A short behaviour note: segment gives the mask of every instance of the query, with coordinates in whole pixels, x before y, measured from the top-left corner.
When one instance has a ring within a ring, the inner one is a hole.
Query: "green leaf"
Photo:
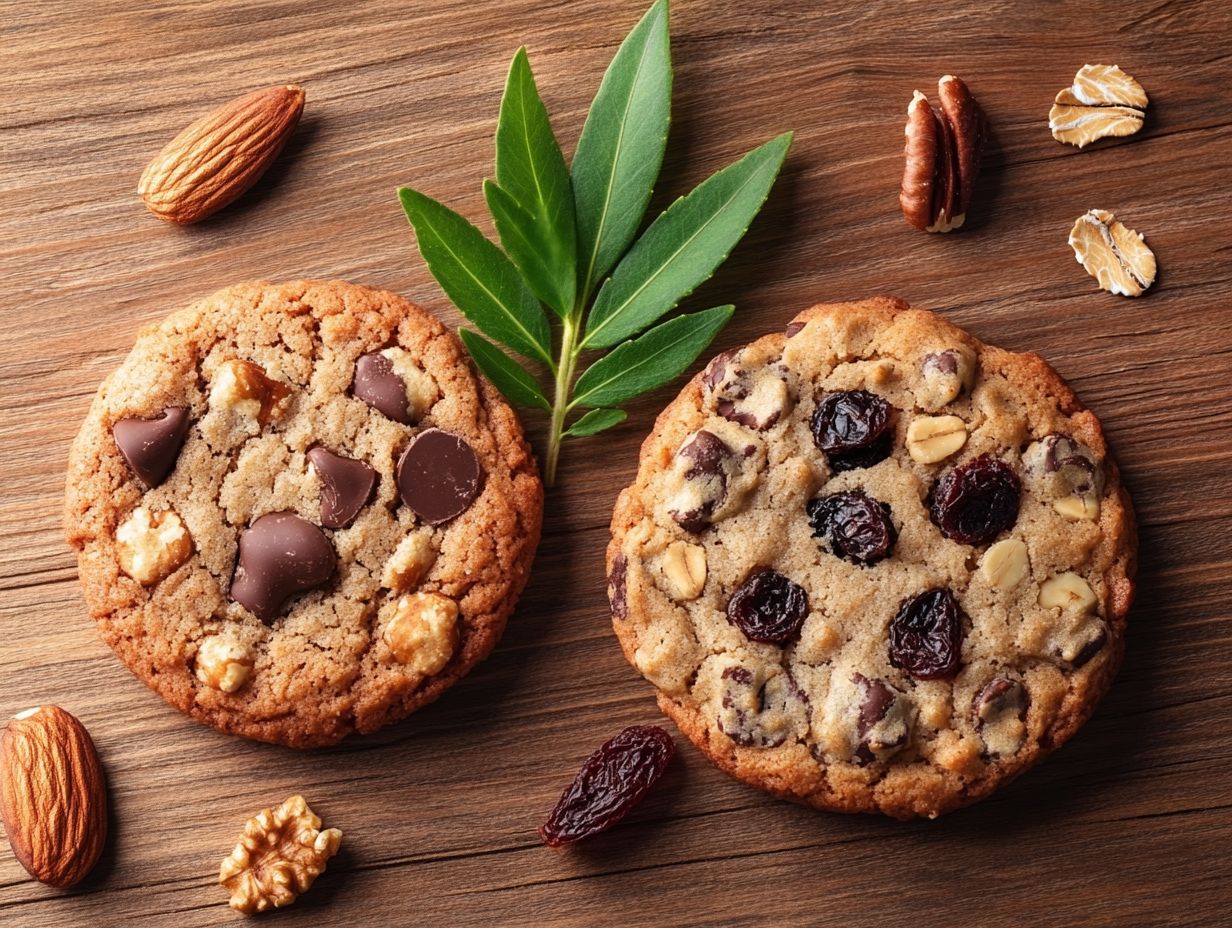
[[[726,305],[693,314],[679,316],[657,326],[636,339],[623,343],[589,367],[578,379],[571,404],[590,407],[613,406],[660,386],[682,373],[710,343],[731,317],[734,307]]]
[[[577,420],[564,434],[573,437],[583,437],[590,436],[619,424],[627,418],[627,413],[619,409],[604,408],[590,410]]]
[[[590,313],[582,346],[587,348],[612,346],[645,328],[666,313],[715,271],[743,236],[769,194],[791,141],[791,134],[786,132],[708,178],[688,195],[676,201],[650,225],[603,286]]]
[[[536,379],[515,360],[480,336],[465,329],[458,329],[461,339],[479,368],[507,399],[520,406],[540,408],[549,412],[551,407]]]
[[[550,352],[551,341],[547,318],[539,302],[507,257],[466,219],[434,200],[410,188],[400,188],[399,195],[404,209],[416,233],[419,249],[432,274],[460,311],[485,334],[526,356],[552,364]]]
[[[667,0],[657,0],[621,45],[606,72],[590,108],[572,161],[572,177],[577,220],[579,292],[584,301],[630,243],[643,217],[662,162],[669,127],[672,78]]]
[[[576,288],[576,240],[573,198],[569,173],[536,86],[525,48],[520,48],[511,65],[502,101],[496,132],[496,194],[485,184],[485,193],[503,246],[537,296],[563,317],[572,309]]]

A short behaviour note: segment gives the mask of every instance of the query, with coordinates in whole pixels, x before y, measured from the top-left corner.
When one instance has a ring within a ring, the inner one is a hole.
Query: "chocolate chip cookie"
[[[433,700],[492,650],[526,581],[540,534],[543,492],[537,469],[515,414],[491,385],[477,377],[457,339],[430,314],[390,293],[329,281],[241,285],[221,291],[144,331],[126,360],[103,384],[72,448],[67,481],[66,532],[77,551],[84,596],[104,638],[131,670],[169,703],[219,730],[297,747],[331,744],[353,731],[373,732]]]
[[[837,811],[879,811],[895,817],[935,816],[986,796],[1067,740],[1090,715],[1120,664],[1137,544],[1132,510],[1097,420],[1042,359],[985,345],[936,315],[884,298],[809,308],[780,333],[716,357],[662,414],[642,450],[639,473],[615,505],[607,564],[614,628],[629,661],[657,688],[660,706],[721,769],[771,793]]]

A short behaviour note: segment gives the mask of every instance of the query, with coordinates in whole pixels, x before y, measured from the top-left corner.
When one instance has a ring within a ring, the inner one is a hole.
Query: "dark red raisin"
[[[815,537],[824,538],[833,554],[857,564],[870,565],[890,555],[898,534],[890,518],[890,506],[872,498],[860,491],[846,491],[810,501],[806,507]]]
[[[935,589],[918,594],[903,601],[890,626],[890,663],[895,667],[904,670],[915,679],[943,679],[955,676],[961,665],[961,652],[964,632],[962,613],[953,595],[947,589]]]
[[[988,543],[1013,526],[1020,510],[1021,480],[1010,465],[986,453],[952,469],[939,480],[932,492],[929,507],[932,520],[946,537],[964,544],[976,545]]]
[[[828,394],[817,407],[812,417],[811,426],[816,446],[826,454],[833,471],[843,471],[872,466],[889,456],[892,441],[891,405],[884,399],[863,389]]]
[[[656,726],[631,726],[605,743],[586,760],[572,783],[563,793],[544,824],[538,830],[545,845],[557,847],[575,842],[608,829],[622,819],[637,805],[663,774],[674,752],[674,742],[667,732]]]
[[[627,560],[624,554],[620,553],[614,559],[608,577],[610,610],[614,619],[627,619]]]
[[[743,632],[748,639],[759,642],[783,644],[797,635],[809,611],[808,597],[803,588],[772,569],[764,568],[755,572],[733,594],[727,606],[727,619]]]

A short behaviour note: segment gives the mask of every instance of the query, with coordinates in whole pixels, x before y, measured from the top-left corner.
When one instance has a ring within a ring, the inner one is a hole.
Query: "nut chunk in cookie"
[[[614,629],[628,660],[658,692],[660,706],[717,766],[754,786],[825,809],[933,817],[986,796],[1061,745],[1104,694],[1117,667],[1132,590],[1136,540],[1129,503],[1096,419],[1041,359],[986,346],[945,320],[892,299],[815,306],[778,331],[719,356],[663,411],[642,449],[637,478],[618,497],[606,563]],[[947,195],[962,203],[961,158],[951,152],[960,177],[947,180]]]

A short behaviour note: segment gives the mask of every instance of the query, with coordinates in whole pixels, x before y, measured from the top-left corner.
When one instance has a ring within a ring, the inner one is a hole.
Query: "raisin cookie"
[[[809,308],[780,333],[716,357],[662,414],[642,450],[638,477],[616,502],[607,562],[613,624],[627,658],[658,690],[660,706],[721,769],[754,786],[825,809],[932,817],[982,798],[1067,740],[1091,714],[1120,664],[1137,542],[1130,504],[1096,419],[1043,359],[989,347],[937,316],[884,298]]]
[[[247,285],[225,289],[144,331],[127,359],[102,385],[72,449],[67,479],[66,532],[76,550],[86,602],[104,638],[133,673],[179,710],[222,731],[297,747],[329,745],[353,731],[373,732],[433,700],[493,650],[527,578],[540,534],[543,492],[536,465],[515,415],[492,386],[475,375],[459,342],[433,316],[393,294],[332,281]]]

